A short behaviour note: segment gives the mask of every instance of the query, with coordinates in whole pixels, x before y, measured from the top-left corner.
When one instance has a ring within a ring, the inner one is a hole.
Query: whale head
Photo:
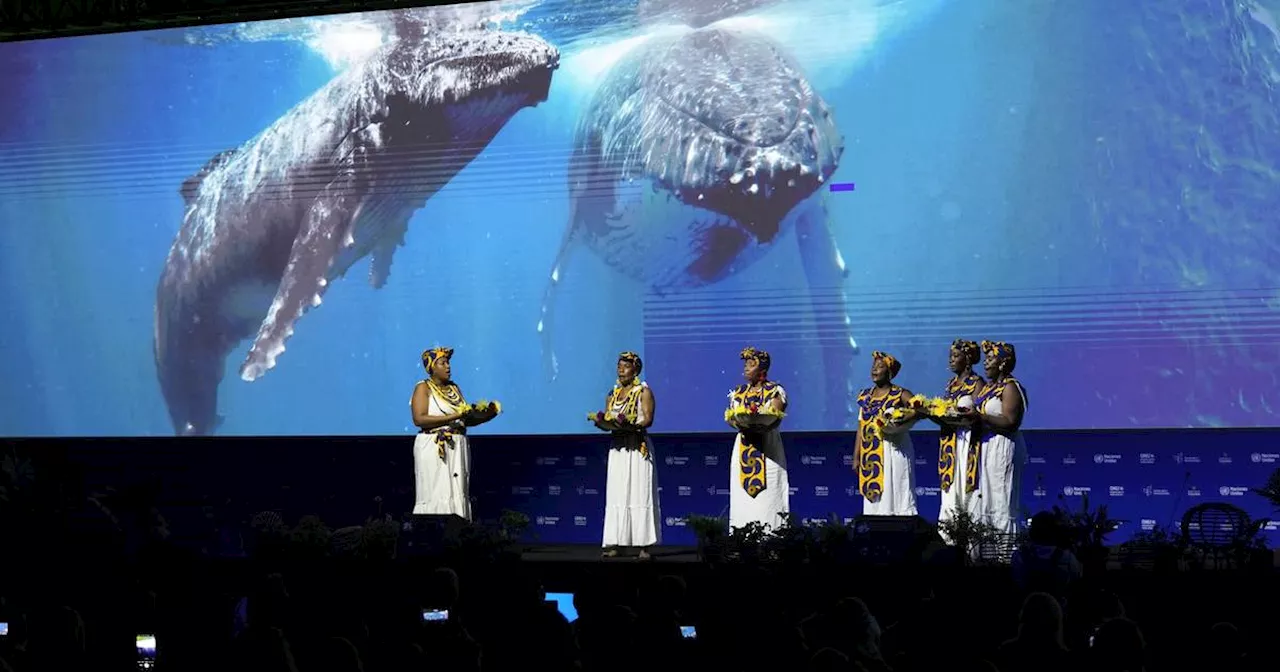
[[[367,104],[373,106],[370,116],[392,129],[418,123],[421,131],[437,132],[465,125],[470,129],[476,127],[501,127],[517,110],[546,101],[553,73],[559,66],[559,52],[542,38],[526,33],[485,30],[463,30],[419,35],[404,35],[387,46],[380,58],[371,59],[364,68],[352,75],[360,79],[360,89]]]
[[[586,160],[574,191],[586,195],[579,207],[588,243],[621,269],[660,286],[699,286],[725,277],[752,261],[796,220],[797,206],[809,200],[835,172],[843,152],[843,138],[828,107],[785,51],[761,34],[714,26],[655,40],[627,56],[608,76],[580,127],[576,144],[579,160]],[[641,239],[643,250],[617,251],[618,245],[634,245]]]
[[[836,170],[844,145],[829,108],[786,54],[769,40],[724,29],[705,29],[690,33],[675,43],[643,73],[644,90],[650,92],[642,111],[647,129],[641,144],[657,144],[665,151],[652,151],[644,167],[647,174],[684,204],[719,213],[763,243],[777,235],[781,221],[794,207],[814,193]]]

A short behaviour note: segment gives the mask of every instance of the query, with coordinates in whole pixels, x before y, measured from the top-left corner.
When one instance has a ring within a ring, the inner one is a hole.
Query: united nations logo
[[[1094,454],[1093,461],[1097,464],[1103,464],[1105,457],[1101,454]]]
[[[1250,458],[1253,463],[1262,463],[1262,455],[1256,452],[1251,454]]]
[[[806,455],[802,455],[800,459],[802,465],[809,465],[811,461],[810,456]]]
[[[535,519],[535,524],[539,526],[541,526],[545,524],[545,517],[543,516],[537,516]]]
[[[1222,496],[1230,496],[1231,492],[1231,488],[1228,486],[1221,486],[1219,489],[1219,494]]]
[[[926,490],[923,486],[918,486],[914,488],[914,494],[918,497],[925,495]]]
[[[1147,497],[1153,496],[1154,490],[1153,486],[1148,485],[1142,488],[1142,493],[1143,491],[1144,496],[1149,496]]]
[[[674,463],[674,458],[670,456],[667,456],[664,461],[665,461],[665,464],[669,465],[673,465]]]
[[[1072,486],[1063,486],[1063,496],[1074,496],[1076,489]]]

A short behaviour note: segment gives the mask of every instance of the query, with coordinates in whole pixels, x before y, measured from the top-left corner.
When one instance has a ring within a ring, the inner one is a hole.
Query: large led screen
[[[505,413],[483,431],[498,433],[580,433],[612,384],[619,351],[638,351],[658,401],[657,431],[721,430],[726,390],[740,381],[743,346],[771,351],[774,378],[789,390],[788,430],[832,430],[851,426],[850,399],[867,384],[871,352],[889,351],[905,364],[898,381],[916,392],[939,393],[948,377],[948,345],[957,338],[1011,341],[1029,400],[1028,428],[1274,426],[1280,337],[1280,112],[1280,57],[1276,0],[1180,2],[949,0],[518,1],[441,8],[0,44],[0,290],[0,435],[391,434],[410,431],[409,399],[426,347],[454,347],[453,374],[467,396],[501,399]]]

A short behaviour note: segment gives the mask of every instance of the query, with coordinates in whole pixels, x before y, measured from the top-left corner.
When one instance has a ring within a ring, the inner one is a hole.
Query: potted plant
[[[1157,526],[1149,530],[1140,531],[1122,546],[1125,550],[1123,564],[1128,568],[1149,568],[1156,573],[1171,573],[1177,571],[1185,550],[1180,533],[1165,527]]]
[[[693,531],[697,544],[697,551],[700,559],[707,562],[717,562],[723,559],[727,537],[728,522],[726,518],[691,514],[686,517],[686,525]]]
[[[767,549],[766,543],[770,536],[769,528],[757,521],[751,521],[744,525],[730,530],[728,542],[729,557],[746,563],[755,564],[767,559],[766,553]]]
[[[1000,535],[994,526],[971,515],[968,511],[960,510],[951,519],[939,522],[937,528],[942,535],[956,549],[956,563],[968,566],[978,555],[979,549],[985,545],[994,544],[999,540]]]
[[[1105,570],[1110,550],[1105,544],[1106,538],[1117,529],[1123,521],[1109,518],[1106,504],[1090,510],[1088,493],[1082,495],[1081,507],[1077,510],[1072,511],[1063,507],[1055,506],[1053,511],[1060,519],[1069,537],[1073,552],[1080,561],[1087,573],[1101,572]]]
[[[767,535],[763,542],[764,555],[766,559],[775,560],[786,565],[802,564],[809,561],[810,550],[813,545],[814,535],[813,527],[802,523],[796,514],[788,513],[780,526]]]
[[[1280,467],[1273,471],[1265,484],[1259,488],[1252,489],[1252,491],[1268,500],[1277,511],[1280,511]]]
[[[1242,568],[1268,571],[1272,569],[1274,563],[1272,554],[1266,543],[1265,537],[1262,533],[1270,519],[1258,519],[1248,521],[1232,545],[1232,550],[1237,566]]]
[[[527,530],[530,524],[530,518],[526,514],[508,509],[502,511],[499,520],[499,535],[505,540],[513,542],[521,539]]]
[[[834,513],[826,521],[814,527],[812,534],[811,550],[809,554],[812,562],[839,563],[850,563],[855,561],[857,555],[853,541],[853,532],[851,527],[838,515]]]

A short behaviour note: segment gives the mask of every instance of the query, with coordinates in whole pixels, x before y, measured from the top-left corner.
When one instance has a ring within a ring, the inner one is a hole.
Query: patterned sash
[[[862,449],[859,464],[859,491],[867,501],[874,503],[879,501],[884,491],[884,446],[882,436],[882,429],[884,424],[883,411],[888,407],[900,406],[903,399],[903,389],[893,385],[887,395],[878,399],[873,399],[872,394],[873,388],[864,389],[857,398],[859,409],[859,431]]]
[[[945,424],[941,429],[938,469],[941,489],[945,492],[949,490],[954,482],[955,474],[957,439],[957,428]],[[976,389],[985,381],[979,376],[971,372],[963,379],[952,377],[946,388],[946,398],[956,402],[963,396],[975,396]],[[971,493],[978,490],[980,443],[971,439],[966,454],[965,493]]]
[[[750,497],[755,498],[768,487],[766,475],[766,459],[764,453],[758,447],[764,437],[758,432],[740,432],[737,458],[740,485]],[[784,394],[781,387],[772,381],[765,381],[760,388],[753,389],[748,385],[740,385],[730,393],[730,411],[748,413],[750,409],[765,407]]]
[[[646,386],[640,380],[635,380],[627,389],[616,384],[610,396],[611,402],[609,412],[615,417],[622,418],[633,424],[638,421],[640,409],[640,398]],[[647,459],[649,455],[647,444],[647,432],[641,431],[641,437],[638,449],[642,457]]]
[[[459,387],[451,382],[445,385],[440,385],[429,378],[426,382],[432,395],[446,415],[459,412],[466,404]],[[450,449],[456,449],[457,442],[454,437],[460,434],[465,434],[466,431],[447,425],[428,432],[435,436],[438,456],[442,461],[446,461],[446,451]]]

